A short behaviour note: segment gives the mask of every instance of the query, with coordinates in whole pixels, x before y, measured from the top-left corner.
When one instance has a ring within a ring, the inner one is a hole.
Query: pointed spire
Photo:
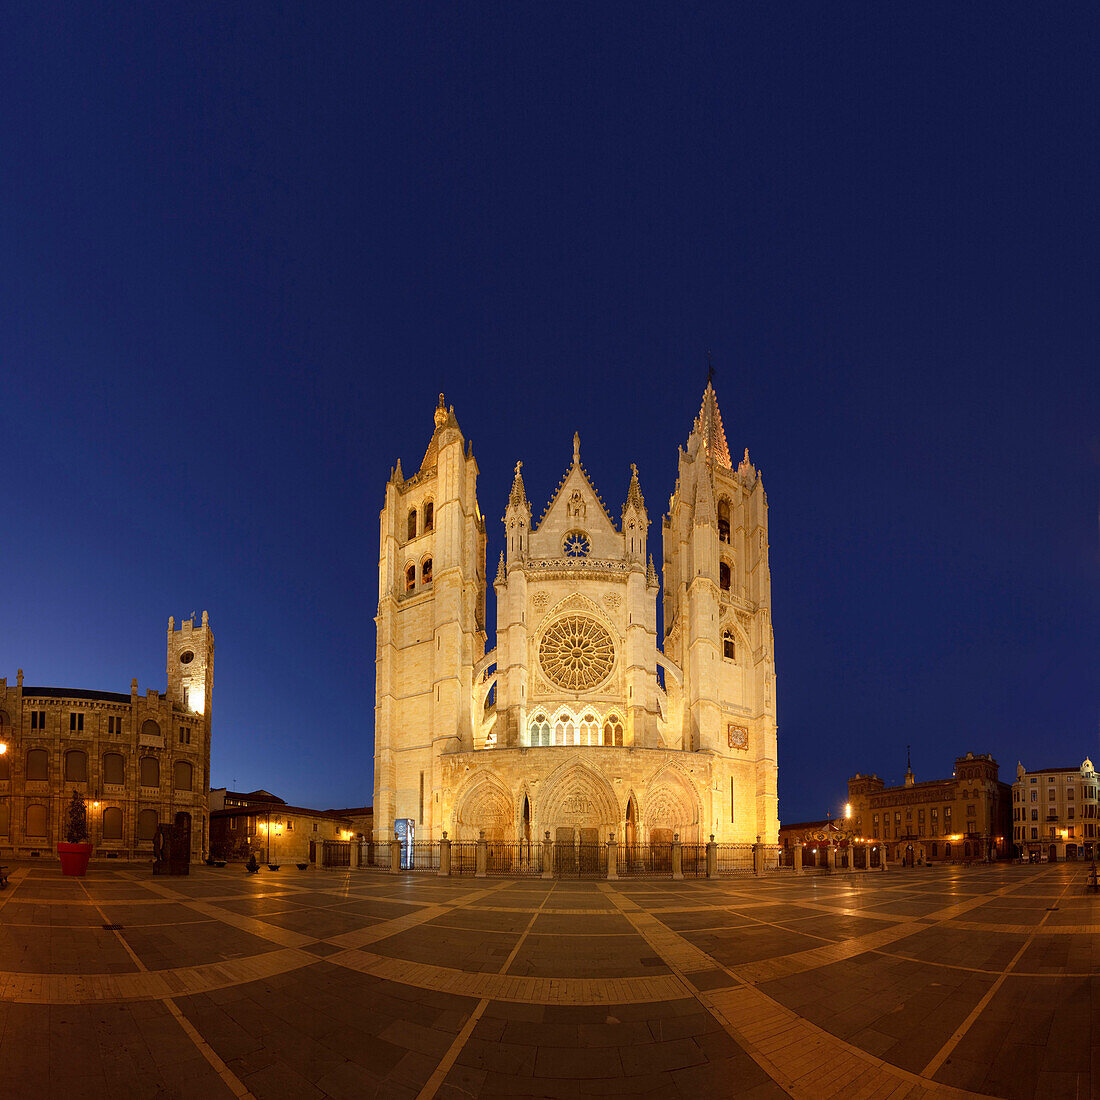
[[[517,461],[514,473],[514,479],[510,495],[509,502],[509,506],[520,506],[527,505],[529,511],[529,506],[521,473],[522,461]]]
[[[404,484],[404,479],[400,457],[398,458],[396,466],[392,474],[391,479],[395,485],[399,487]]]
[[[737,475],[740,481],[750,489],[757,479],[758,473],[754,467],[749,457],[749,451],[747,447],[744,450],[744,455],[737,469]]]
[[[694,423],[693,430],[700,432],[703,446],[707,453],[708,459],[724,468],[732,470],[732,462],[721,416],[712,382],[708,374],[707,386],[703,396],[700,411]]]
[[[440,392],[438,403],[434,413],[434,422],[437,429],[443,426],[447,419],[447,412],[444,400],[444,394]]]
[[[650,555],[648,560],[647,579],[647,584],[651,586],[657,584],[657,578],[652,555]]]
[[[506,582],[506,568],[504,551],[501,552],[501,553],[495,580],[497,584]]]
[[[640,488],[636,464],[631,465],[632,475],[629,487],[627,500],[624,512],[631,507],[640,512],[645,513],[645,503]]]

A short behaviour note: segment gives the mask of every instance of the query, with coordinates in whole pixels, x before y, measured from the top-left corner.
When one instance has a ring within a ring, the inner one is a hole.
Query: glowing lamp
[[[204,714],[204,696],[202,686],[192,686],[188,688],[188,706],[191,711],[200,714]]]
[[[6,753],[8,747],[6,743],[0,742],[0,756]]]
[[[846,803],[845,808],[845,817],[850,819],[852,815],[851,812],[851,807],[850,803]]]

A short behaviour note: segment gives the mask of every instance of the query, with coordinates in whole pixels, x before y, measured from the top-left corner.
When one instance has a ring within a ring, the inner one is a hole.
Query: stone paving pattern
[[[944,867],[845,874],[704,880],[561,881],[452,878],[404,874],[197,869],[187,878],[153,878],[149,867],[93,868],[85,880],[64,879],[52,863],[17,866],[0,898],[0,1074],[4,1095],[36,1097],[238,1097],[703,1096],[887,1097],[918,1096],[1086,1097],[1100,1094],[1100,1026],[1092,1028],[1092,1007],[1100,1013],[1100,898],[1084,891],[1084,865]]]

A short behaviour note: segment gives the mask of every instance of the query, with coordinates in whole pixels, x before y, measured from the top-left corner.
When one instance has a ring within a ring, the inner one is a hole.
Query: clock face
[[[746,727],[728,724],[728,747],[744,750],[748,749],[748,731]]]

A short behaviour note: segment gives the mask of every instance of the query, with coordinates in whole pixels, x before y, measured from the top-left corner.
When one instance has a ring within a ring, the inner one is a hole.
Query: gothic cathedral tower
[[[771,586],[768,559],[767,501],[760,476],[749,460],[747,452],[734,470],[713,386],[709,383],[686,448],[679,451],[678,479],[663,526],[664,654],[682,670],[681,712],[683,749],[714,754],[709,830],[720,840],[777,842],[777,742],[774,645],[771,621]]]
[[[473,749],[472,693],[474,668],[485,653],[485,525],[476,498],[477,462],[442,394],[434,415],[434,431],[418,473],[405,480],[399,459],[388,483],[380,521],[379,600],[377,618],[374,807],[375,841],[390,840],[394,819],[413,819],[418,839],[440,840],[442,833],[442,754]]]

